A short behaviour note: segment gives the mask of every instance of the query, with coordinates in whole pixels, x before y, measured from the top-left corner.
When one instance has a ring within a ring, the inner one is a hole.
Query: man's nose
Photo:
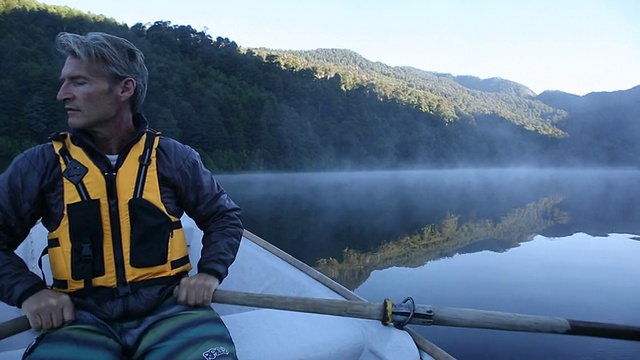
[[[72,94],[69,90],[66,82],[61,85],[61,86],[57,94],[56,98],[59,102],[60,101],[64,102],[71,99],[72,98]]]

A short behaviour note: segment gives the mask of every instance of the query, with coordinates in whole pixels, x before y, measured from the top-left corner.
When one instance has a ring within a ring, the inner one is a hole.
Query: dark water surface
[[[217,176],[220,182],[242,208],[246,228],[328,275],[370,301],[381,301],[387,297],[397,302],[411,295],[417,303],[453,307],[464,307],[627,324],[640,326],[640,171],[626,169],[492,169],[486,170],[462,169],[458,170],[230,175]],[[640,343],[625,341],[561,335],[522,333],[434,326],[414,328],[457,359],[640,359]]]

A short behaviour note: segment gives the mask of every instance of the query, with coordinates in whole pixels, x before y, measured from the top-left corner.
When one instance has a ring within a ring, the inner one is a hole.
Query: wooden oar
[[[640,341],[640,327],[599,322],[581,321],[562,318],[460,308],[440,307],[403,303],[392,305],[393,317],[398,321],[421,325],[432,325],[528,332],[551,333]],[[214,293],[213,302],[217,303],[300,312],[304,312],[383,321],[389,311],[388,303],[373,303],[369,302],[274,295],[240,292],[219,289]],[[29,324],[25,315],[0,324],[0,340],[29,329]],[[406,316],[413,311],[412,317]]]
[[[574,320],[562,318],[460,308],[441,307],[421,305],[416,304],[414,315],[408,322],[409,324],[446,326],[514,331],[565,334],[640,341],[640,327],[607,323]],[[214,297],[214,302],[228,304],[293,311],[332,315],[377,320],[382,321],[386,311],[384,303],[375,303],[359,301],[351,301],[261,294],[216,290]],[[400,309],[399,313],[406,314],[408,305],[394,305],[394,316],[396,307]],[[428,313],[433,313],[429,316],[423,316]]]

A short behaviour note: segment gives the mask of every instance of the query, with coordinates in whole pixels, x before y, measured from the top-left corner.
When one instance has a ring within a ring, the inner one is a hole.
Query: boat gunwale
[[[249,231],[245,229],[242,236],[296,268],[349,301],[367,301],[344,286],[303,262],[276,246]],[[455,360],[455,358],[425,338],[414,330],[408,327],[405,327],[401,329],[409,334],[417,347],[420,351],[436,360]]]

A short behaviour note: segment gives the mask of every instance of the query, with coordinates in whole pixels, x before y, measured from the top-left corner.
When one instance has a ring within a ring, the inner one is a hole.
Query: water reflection
[[[243,220],[247,228],[306,263],[313,266],[321,259],[332,259],[343,262],[346,249],[364,253],[374,252],[384,244],[415,235],[432,224],[439,226],[455,220],[456,224],[502,223],[506,215],[524,222],[519,230],[510,235],[502,234],[501,238],[512,244],[536,233],[554,237],[565,236],[578,232],[601,235],[617,232],[621,233],[640,234],[640,170],[520,169],[454,169],[456,170],[323,173],[224,175],[219,177],[220,182],[243,208]],[[542,219],[555,221],[544,226],[527,224],[527,219],[511,215],[518,209],[527,209],[545,201],[554,203],[552,213],[538,215]],[[442,255],[457,251],[480,250],[481,243],[475,242],[476,247],[463,249],[471,240],[464,238],[459,249],[448,248]],[[495,242],[485,241],[484,246],[495,246]],[[464,233],[456,233],[457,238]]]
[[[385,269],[393,266],[418,267],[429,261],[458,254],[488,250],[500,253],[532,239],[532,234],[538,233],[554,225],[565,224],[569,221],[568,213],[557,209],[557,205],[564,199],[561,195],[546,197],[510,212],[496,222],[490,219],[473,219],[461,224],[460,215],[449,215],[438,224],[432,224],[423,228],[420,232],[384,243],[374,251],[365,252],[349,249],[343,251],[342,261],[333,258],[321,259],[316,264],[317,269],[350,289],[355,289],[367,279],[372,271]]]

